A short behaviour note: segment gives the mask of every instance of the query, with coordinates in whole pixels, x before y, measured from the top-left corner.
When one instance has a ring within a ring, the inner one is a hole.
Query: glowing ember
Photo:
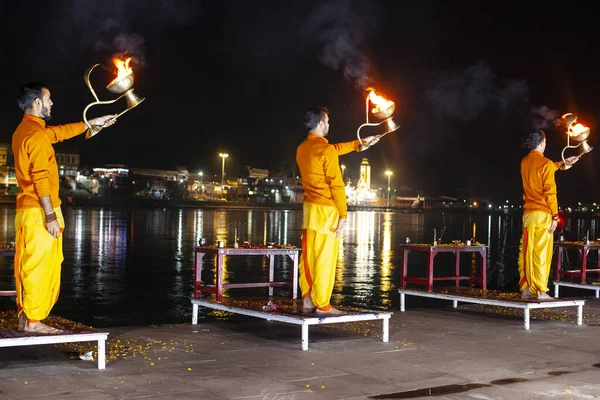
[[[589,128],[582,125],[582,124],[579,123],[577,124],[569,127],[567,134],[572,137],[576,137],[589,131]]]
[[[394,105],[393,101],[388,100],[381,96],[376,94],[374,88],[368,88],[370,91],[368,98],[375,107],[372,109],[372,113],[376,114],[377,113],[388,109]]]
[[[109,85],[109,86],[114,84],[124,78],[133,73],[133,71],[129,64],[132,58],[129,57],[123,60],[117,58],[113,58],[113,62],[117,69],[117,76]]]

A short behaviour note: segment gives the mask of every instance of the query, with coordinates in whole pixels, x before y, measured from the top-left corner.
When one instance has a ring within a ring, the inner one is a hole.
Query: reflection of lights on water
[[[487,242],[485,242],[489,245],[491,245],[491,240],[492,222],[492,218],[491,213],[488,217],[488,221],[487,238]]]
[[[383,224],[382,245],[381,258],[382,256],[381,275],[381,283],[380,287],[381,293],[387,293],[391,288],[391,278],[390,273],[392,269],[392,265],[391,260],[393,255],[392,248],[392,213],[386,213],[383,214]]]
[[[268,213],[266,212],[264,212],[263,217],[263,242],[261,243],[266,244],[267,242],[267,225]]]
[[[287,244],[288,242],[289,214],[289,210],[286,210],[282,213],[284,213],[283,217],[283,225],[280,231],[283,231],[283,240],[279,242],[281,243],[279,244]]]
[[[228,219],[228,215],[227,211],[217,211],[214,215],[213,223],[215,228],[216,241],[222,240],[227,244]],[[222,268],[223,272],[223,282],[227,281],[229,277],[228,268],[227,270],[228,262],[228,258],[223,256],[223,264]]]
[[[83,237],[83,215],[82,210],[75,210],[75,224],[74,228],[75,244],[75,261],[80,262],[82,257],[83,251],[82,247]]]
[[[203,210],[200,209],[195,212],[194,216],[195,222],[194,221],[195,230],[195,234],[194,245],[198,245],[200,240],[203,236]]]
[[[98,255],[99,265],[104,256],[104,236],[105,232],[104,225],[104,209],[99,210],[98,232],[99,230],[98,243]]]
[[[247,230],[246,237],[248,241],[250,241],[252,236],[253,217],[253,213],[252,210],[250,210],[248,211],[247,226]]]
[[[180,209],[178,215],[178,226],[177,239],[176,237],[177,243],[177,252],[181,254],[182,246],[183,226],[183,210]]]
[[[376,273],[373,261],[375,257],[374,247],[375,221],[375,212],[356,212],[356,241],[357,245],[356,254],[356,280],[355,289],[362,290],[371,288],[374,274]]]

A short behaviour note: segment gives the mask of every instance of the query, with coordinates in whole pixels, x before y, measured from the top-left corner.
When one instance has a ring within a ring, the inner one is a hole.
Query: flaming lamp
[[[86,132],[86,140],[97,134],[103,128],[91,125],[87,119],[86,114],[90,107],[100,104],[111,104],[117,101],[123,97],[126,99],[127,108],[118,114],[115,119],[119,117],[145,100],[145,98],[141,98],[136,95],[133,88],[134,78],[133,71],[129,64],[132,58],[130,57],[125,60],[114,58],[113,62],[117,69],[117,76],[106,88],[112,93],[120,95],[119,97],[113,100],[100,101],[93,88],[90,81],[90,76],[93,69],[100,64],[95,64],[86,71],[84,75],[84,80],[90,90],[96,101],[87,105],[83,112],[83,119],[88,129]]]
[[[563,169],[568,169],[573,166],[565,160],[564,154],[567,149],[572,148],[579,148],[578,158],[594,149],[587,142],[590,132],[590,128],[586,127],[579,123],[575,124],[578,118],[576,114],[570,113],[562,115],[562,118],[565,122],[567,126],[567,143],[562,152],[562,158],[564,165]],[[571,146],[570,140],[580,143]]]
[[[393,121],[392,117],[395,110],[395,103],[381,96],[376,94],[374,88],[368,88],[369,94],[366,98],[366,122],[359,127],[357,131],[357,137],[360,143],[360,151],[363,151],[376,143],[385,135],[398,129],[400,126]],[[366,126],[379,126],[381,125],[385,126],[386,131],[376,136],[377,139],[369,144],[363,143],[363,142],[360,136],[360,130]],[[370,122],[369,117],[370,113],[379,122]],[[370,111],[369,103],[370,103],[375,107]]]

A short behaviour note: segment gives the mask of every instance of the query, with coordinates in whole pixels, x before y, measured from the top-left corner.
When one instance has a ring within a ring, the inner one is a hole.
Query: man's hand
[[[378,136],[370,136],[362,139],[364,145],[371,146],[377,143],[380,139]]]
[[[53,238],[58,238],[60,233],[60,228],[59,224],[57,220],[53,220],[55,221],[48,222],[47,225],[47,229],[51,236],[55,237]]]
[[[572,156],[565,159],[566,163],[571,165],[576,163],[580,158],[582,156]]]
[[[339,237],[342,232],[346,222],[346,219],[339,218],[338,221],[338,225],[335,231],[336,236]]]
[[[368,148],[377,143],[380,139],[380,137],[376,136],[368,136],[370,137],[363,138],[361,139],[361,143],[357,151],[360,152],[367,150]]]
[[[556,220],[552,220],[552,222],[551,227],[550,227],[548,232],[552,234],[556,230],[558,223],[558,221]]]
[[[106,115],[104,116],[95,118],[91,120],[89,120],[90,125],[95,126],[101,128],[105,128],[110,126],[116,123],[116,116],[118,115]]]

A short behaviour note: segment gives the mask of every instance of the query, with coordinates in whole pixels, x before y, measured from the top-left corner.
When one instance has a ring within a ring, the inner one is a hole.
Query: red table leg
[[[596,267],[599,271],[597,273],[598,277],[597,277],[599,281],[600,279],[600,250],[598,250],[597,253],[598,253],[597,256],[597,267]]]
[[[557,245],[557,262],[556,267],[555,280],[558,281],[561,279],[562,265],[563,249],[561,245]]]
[[[195,269],[194,292],[194,298],[200,298],[201,296],[201,292],[198,287],[201,285],[202,260],[205,253],[195,252]]]
[[[457,277],[461,276],[460,275],[460,255],[461,253],[457,251],[456,253],[455,251],[455,272],[454,276]],[[459,281],[458,278],[455,282],[456,287],[460,286],[459,285]]]
[[[587,259],[589,251],[589,249],[585,248],[582,250],[581,271],[581,276],[580,283],[585,285],[587,281],[586,277],[587,271]]]
[[[223,257],[225,256],[219,253],[215,255],[217,260],[215,273],[216,275],[216,299],[218,303],[222,302],[223,281],[222,277],[223,265]]]
[[[437,251],[436,251],[432,249],[429,253],[428,263],[428,267],[427,280],[428,278],[427,289],[428,291],[432,291],[433,287],[433,267],[435,255],[437,254]]]
[[[481,265],[481,275],[480,273],[481,279],[480,286],[482,290],[486,290],[487,284],[487,262],[486,251],[484,250],[479,252],[481,256],[482,260]]]
[[[403,251],[403,264],[402,269],[401,280],[400,284],[401,288],[406,288],[406,283],[405,279],[407,276],[407,270],[408,256],[411,250],[405,249]]]

